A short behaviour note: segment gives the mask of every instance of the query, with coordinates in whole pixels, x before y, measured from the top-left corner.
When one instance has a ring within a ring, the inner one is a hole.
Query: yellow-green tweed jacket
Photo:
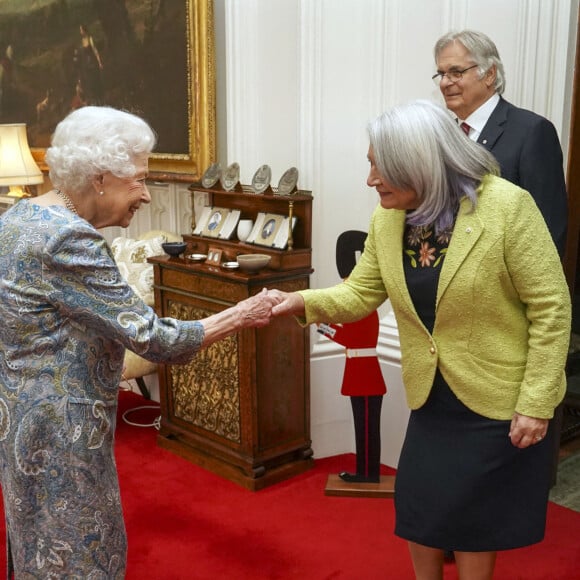
[[[487,176],[478,190],[479,198],[475,212],[466,198],[462,201],[449,247],[441,271],[436,302],[436,320],[432,336],[417,316],[407,289],[403,268],[403,237],[406,212],[378,207],[372,217],[364,253],[346,282],[328,289],[302,291],[306,306],[306,322],[346,322],[359,319],[374,310],[386,299],[390,299],[397,321],[401,346],[403,379],[410,409],[420,408],[428,397],[437,366],[457,397],[474,412],[490,418],[510,420],[514,411],[537,418],[550,418],[565,392],[564,366],[570,337],[571,311],[569,293],[558,255],[542,216],[528,193],[500,177]]]

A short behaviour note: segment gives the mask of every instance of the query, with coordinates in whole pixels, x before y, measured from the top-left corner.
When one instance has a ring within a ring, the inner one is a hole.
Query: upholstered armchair
[[[169,232],[158,230],[154,230],[145,233],[135,239],[121,237],[115,238],[111,244],[113,255],[121,273],[136,293],[150,306],[154,306],[153,277],[153,266],[146,261],[149,257],[163,254],[162,243],[169,242],[182,241],[181,236]],[[147,399],[152,398],[143,377],[156,373],[157,365],[128,350],[125,355],[123,379],[127,381],[134,379],[142,395]]]

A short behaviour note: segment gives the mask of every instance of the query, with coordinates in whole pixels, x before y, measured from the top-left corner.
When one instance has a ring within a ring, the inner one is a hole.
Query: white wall
[[[374,192],[366,187],[367,161],[366,123],[393,104],[416,98],[441,99],[430,78],[435,71],[432,49],[437,38],[449,29],[476,28],[492,36],[505,64],[507,80],[506,99],[551,118],[558,130],[567,153],[578,0],[339,0],[215,0],[218,92],[218,159],[223,166],[236,161],[241,165],[241,181],[248,184],[259,165],[270,164],[274,184],[291,165],[300,170],[299,187],[313,191],[314,203],[312,288],[323,287],[339,282],[333,258],[336,238],[344,229],[365,229],[377,200]],[[317,458],[355,450],[349,398],[339,396],[343,360],[338,347],[313,332],[311,361],[312,425],[313,449]],[[379,352],[389,392],[383,403],[382,426],[383,462],[396,467],[408,414],[401,382],[397,333],[394,318],[387,305],[383,308]]]

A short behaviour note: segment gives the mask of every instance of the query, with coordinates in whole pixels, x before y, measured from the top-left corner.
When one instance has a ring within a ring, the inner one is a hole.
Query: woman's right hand
[[[261,292],[240,302],[234,307],[237,311],[242,328],[253,327],[261,327],[269,324],[271,317],[272,307],[276,302],[268,290],[262,288]]]
[[[276,289],[268,291],[268,295],[272,297],[275,305],[272,309],[272,317],[288,315],[303,316],[305,313],[305,306],[303,297],[298,292],[287,293]]]
[[[276,301],[265,288],[261,292],[242,301],[231,307],[210,316],[200,321],[204,328],[204,339],[202,343],[203,348],[225,337],[247,328],[266,326],[270,322],[272,309]]]

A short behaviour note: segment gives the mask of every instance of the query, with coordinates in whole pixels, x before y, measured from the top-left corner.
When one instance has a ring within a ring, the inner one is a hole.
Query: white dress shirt
[[[496,93],[491,97],[464,120],[458,119],[457,121],[459,125],[464,122],[468,124],[470,128],[469,134],[468,135],[470,139],[477,142],[478,139],[482,131],[489,119],[493,111],[496,107],[500,99],[499,95]]]

